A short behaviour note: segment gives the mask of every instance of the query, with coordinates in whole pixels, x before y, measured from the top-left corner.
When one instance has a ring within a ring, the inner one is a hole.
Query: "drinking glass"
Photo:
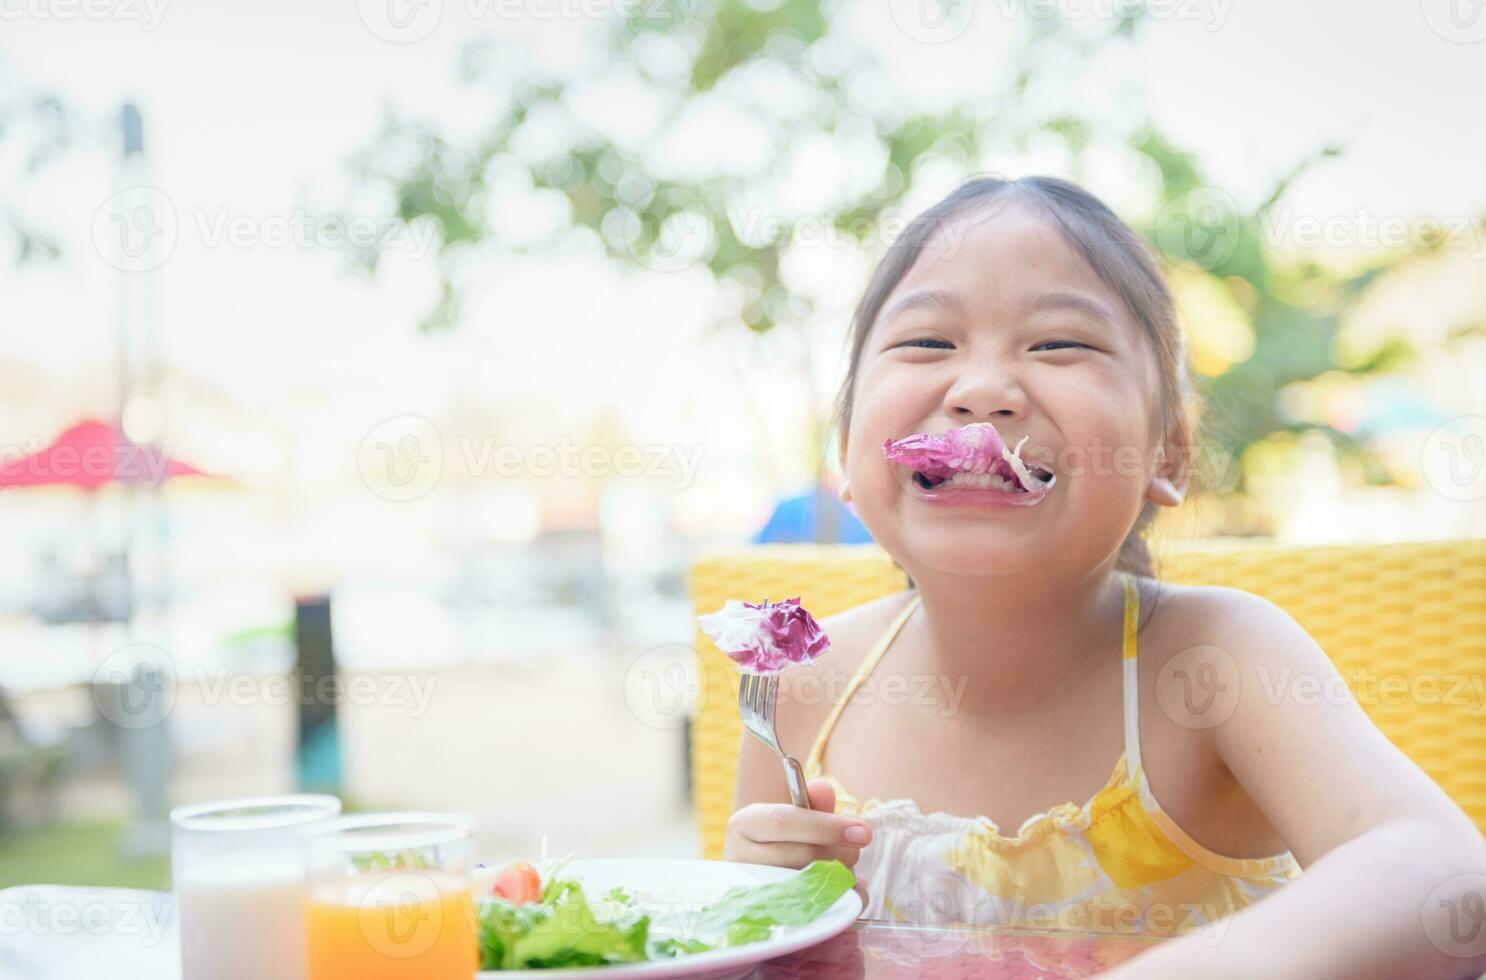
[[[350,816],[328,823],[308,838],[306,928],[308,980],[472,980],[479,963],[470,864],[472,822],[463,817],[431,813],[384,813]]]
[[[172,879],[179,925],[183,980],[261,980],[265,977],[304,980],[304,932],[305,832],[339,815],[341,802],[334,796],[304,794],[239,799],[173,808],[172,813]]]

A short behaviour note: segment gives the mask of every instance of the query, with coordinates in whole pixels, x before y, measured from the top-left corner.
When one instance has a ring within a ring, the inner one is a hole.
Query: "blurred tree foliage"
[[[372,186],[391,193],[402,222],[433,222],[439,234],[441,292],[423,328],[445,329],[459,322],[463,263],[477,245],[526,252],[577,234],[618,262],[665,272],[700,263],[731,302],[726,316],[753,331],[805,328],[813,303],[780,275],[793,241],[730,222],[741,201],[772,207],[792,165],[792,151],[822,137],[847,143],[873,161],[874,179],[848,188],[816,210],[843,239],[880,249],[879,230],[930,166],[970,176],[1039,140],[1061,140],[1074,181],[1108,129],[1104,121],[1063,107],[1041,114],[1026,107],[1053,104],[1043,95],[1068,81],[1059,75],[1105,45],[1129,43],[1143,27],[1135,15],[1096,28],[1028,18],[1004,65],[987,66],[987,86],[947,105],[919,108],[893,87],[872,53],[836,27],[846,9],[826,0],[676,0],[650,3],[607,26],[605,67],[600,77],[551,77],[510,46],[478,45],[466,51],[459,69],[468,85],[491,99],[487,117],[455,136],[439,124],[388,114],[383,128],[352,164]],[[1414,356],[1404,342],[1343,358],[1334,342],[1340,322],[1374,280],[1411,254],[1381,254],[1360,270],[1342,273],[1277,255],[1267,242],[1264,223],[1294,179],[1338,150],[1324,147],[1282,179],[1257,203],[1245,207],[1206,178],[1197,160],[1146,122],[1131,126],[1116,139],[1159,177],[1156,205],[1148,215],[1125,215],[1167,256],[1213,424],[1199,462],[1199,478],[1217,493],[1244,489],[1243,453],[1261,440],[1318,429],[1378,483],[1390,476],[1361,440],[1321,419],[1282,412],[1285,386],[1337,372],[1362,376],[1391,370]],[[723,110],[765,126],[771,145],[736,162],[717,150],[685,166],[660,150],[705,111]],[[511,182],[559,205],[563,217],[543,240],[519,238],[528,222],[503,221],[496,189]],[[639,138],[627,118],[610,127],[575,109],[604,88],[619,93],[612,103],[654,116]],[[819,451],[828,420],[817,405]],[[360,260],[374,271],[380,255],[367,250]]]
[[[59,258],[62,249],[55,237],[22,210],[18,202],[18,192],[30,179],[69,151],[79,141],[80,125],[76,116],[60,97],[47,93],[26,91],[21,85],[5,80],[4,65],[0,66],[0,97],[0,159],[4,174],[3,187],[0,191],[0,237],[6,238],[17,266],[33,260]]]

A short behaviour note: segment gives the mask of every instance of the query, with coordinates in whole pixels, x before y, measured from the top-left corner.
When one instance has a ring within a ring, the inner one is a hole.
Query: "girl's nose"
[[[946,393],[945,402],[946,413],[953,417],[969,420],[987,419],[995,416],[1019,418],[1025,417],[1027,410],[1027,398],[1021,387],[1010,374],[993,368],[963,373]]]

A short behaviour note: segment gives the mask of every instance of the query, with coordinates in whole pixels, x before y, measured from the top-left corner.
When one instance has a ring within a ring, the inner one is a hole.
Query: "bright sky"
[[[178,220],[173,252],[154,278],[160,348],[188,385],[174,397],[205,410],[168,420],[175,439],[209,458],[213,441],[263,473],[293,466],[296,480],[333,481],[348,473],[347,449],[388,416],[447,414],[458,404],[526,415],[512,431],[583,434],[592,418],[616,409],[628,431],[651,443],[706,444],[708,477],[764,473],[734,504],[739,520],[807,474],[804,460],[759,462],[752,417],[736,387],[746,379],[773,432],[785,434],[799,407],[798,391],[754,371],[769,356],[744,335],[707,340],[703,284],[683,273],[628,281],[606,266],[579,260],[495,264],[481,271],[469,325],[454,338],[416,336],[413,325],[431,297],[431,262],[408,250],[374,283],[346,274],[342,258],[327,249],[213,238],[236,222],[278,231],[300,205],[314,215],[347,199],[347,156],[376,130],[384,102],[459,124],[481,118],[480,100],[454,84],[456,53],[473,36],[514,35],[556,71],[579,64],[601,0],[424,0],[327,1],[87,0],[113,18],[82,16],[82,0],[0,0],[0,53],[13,78],[57,91],[102,126],[128,98],[144,107],[153,181],[168,197]],[[1139,113],[1139,99],[1178,142],[1198,149],[1220,185],[1249,196],[1325,142],[1340,142],[1348,152],[1294,188],[1293,208],[1311,214],[1471,215],[1486,209],[1479,173],[1486,146],[1479,105],[1486,76],[1486,22],[1451,24],[1447,0],[1363,5],[1348,0],[1148,0],[1158,17],[1139,51],[1087,74],[1068,65],[1069,95],[1114,118]],[[117,276],[92,245],[95,215],[115,189],[112,159],[85,153],[19,196],[26,214],[62,234],[67,260],[6,277],[0,369],[22,395],[0,413],[0,443],[50,437],[64,420],[108,409]],[[931,100],[982,86],[1012,32],[1005,13],[1056,7],[1076,17],[1108,7],[1112,0],[983,0],[962,32],[940,43],[909,18],[916,2],[852,3],[851,23],[894,67],[893,85]],[[825,312],[838,324],[856,300],[864,269],[850,260],[831,271],[840,293]],[[416,42],[391,44],[389,12],[409,14]],[[1118,200],[1125,182],[1114,160],[1095,188]],[[799,184],[796,201],[828,190]],[[1113,85],[1122,72],[1144,88]],[[1010,172],[1040,161],[1006,161]],[[278,437],[254,437],[266,424]],[[825,363],[824,388],[837,366]]]

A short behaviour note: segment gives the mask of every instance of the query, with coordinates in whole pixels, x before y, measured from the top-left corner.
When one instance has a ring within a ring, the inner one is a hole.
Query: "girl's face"
[[[862,350],[852,410],[842,449],[847,495],[876,540],[911,572],[923,567],[963,575],[1013,575],[1053,560],[1089,569],[1116,555],[1146,499],[1171,507],[1180,502],[1182,485],[1158,473],[1157,372],[1153,351],[1129,310],[1051,223],[1028,206],[996,204],[951,220],[926,244],[915,264],[887,298]],[[884,459],[884,441],[989,421],[1011,448],[1027,435],[1021,458],[1052,470],[1057,480],[1048,496],[1032,506],[973,506],[962,496],[924,494],[909,468]]]

